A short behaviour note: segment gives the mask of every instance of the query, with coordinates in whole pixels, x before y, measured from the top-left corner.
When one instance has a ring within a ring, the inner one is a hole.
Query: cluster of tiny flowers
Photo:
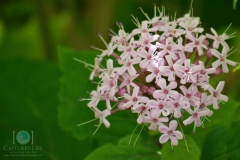
[[[90,93],[90,101],[87,105],[95,114],[95,118],[100,119],[100,124],[104,124],[106,128],[110,127],[110,123],[106,118],[117,111],[124,110],[128,110],[138,114],[137,123],[147,125],[149,130],[153,130],[160,133],[159,143],[166,143],[169,139],[172,145],[178,145],[178,140],[184,138],[182,131],[176,130],[180,121],[185,125],[193,124],[195,133],[196,127],[204,126],[203,121],[212,115],[214,110],[219,109],[219,102],[228,102],[228,97],[221,93],[224,86],[224,81],[220,81],[217,86],[211,86],[208,81],[213,77],[223,72],[226,73],[229,71],[228,66],[235,66],[237,63],[227,59],[231,50],[225,40],[235,36],[224,33],[220,36],[212,27],[210,35],[203,33],[204,29],[201,27],[200,18],[191,16],[191,12],[178,19],[166,15],[164,7],[160,10],[156,5],[154,8],[154,16],[152,19],[140,8],[147,20],[140,22],[137,18],[132,15],[133,21],[137,27],[130,33],[126,33],[122,24],[117,22],[119,29],[118,34],[111,30],[111,40],[108,44],[99,33],[99,36],[106,46],[105,50],[90,46],[102,52],[96,56],[94,65],[88,64],[84,61],[78,60],[86,65],[86,67],[92,70],[89,80],[93,80],[95,76],[101,80],[97,84],[97,88]],[[98,105],[100,101],[106,101],[106,109],[100,109]],[[106,68],[101,64],[106,60]]]

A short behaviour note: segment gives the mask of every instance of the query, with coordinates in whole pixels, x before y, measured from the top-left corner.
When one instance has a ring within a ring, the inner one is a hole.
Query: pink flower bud
[[[220,68],[216,68],[216,72],[215,75],[220,75],[218,74],[222,73],[222,69]]]
[[[211,54],[211,50],[209,50],[211,49],[207,50],[207,55],[210,59],[213,55]]]
[[[123,107],[123,106],[125,103],[126,102],[121,102],[119,103],[118,104],[118,109],[121,110],[125,110]]]
[[[147,93],[148,91],[148,87],[145,85],[141,87],[141,92],[143,93]]]
[[[146,68],[141,68],[139,69],[143,72],[146,72]]]
[[[155,87],[152,86],[148,88],[148,92],[151,96],[156,89],[155,88]]]
[[[121,96],[123,96],[125,92],[126,93],[127,92],[126,88],[120,88],[118,91],[118,95]]]
[[[138,93],[138,96],[142,96],[142,92],[140,90]]]
[[[209,41],[205,40],[203,40],[202,44],[203,44],[208,47],[209,45]]]

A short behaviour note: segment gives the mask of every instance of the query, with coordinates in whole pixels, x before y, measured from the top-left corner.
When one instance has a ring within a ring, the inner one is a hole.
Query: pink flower
[[[100,64],[102,60],[102,58],[95,58],[95,61],[94,68],[91,74],[89,79],[92,80],[94,80],[92,79],[99,74],[97,73],[103,69],[100,68]]]
[[[150,123],[149,130],[154,130],[159,126],[163,125],[163,122],[167,122],[170,120],[166,117],[158,118],[151,117],[149,114],[148,116],[144,116],[143,118],[143,122],[148,123]]]
[[[136,44],[141,47],[143,48],[148,47],[150,47],[151,46],[153,42],[157,41],[159,37],[159,35],[152,35],[147,33],[143,33],[140,38],[139,41],[136,41]]]
[[[191,82],[196,83],[197,79],[196,78],[196,74],[199,70],[200,72],[201,67],[198,65],[191,66],[190,63],[190,59],[186,59],[185,62],[185,66],[183,66],[179,64],[174,64],[173,66],[174,70],[178,73],[179,78],[181,78],[181,83],[183,84]]]
[[[193,50],[196,46],[198,53],[198,54],[200,57],[203,53],[203,49],[207,49],[206,50],[208,49],[206,45],[203,44],[203,43],[206,38],[206,36],[202,35],[200,37],[196,38],[191,34],[188,34],[185,36],[193,42],[186,44],[187,51],[189,52],[193,52]]]
[[[206,116],[210,116],[212,115],[212,111],[210,111],[210,110],[206,108],[202,109],[200,109],[200,101],[197,101],[195,104],[194,111],[190,110],[192,109],[187,110],[191,115],[190,117],[183,121],[183,122],[184,125],[188,125],[192,123],[193,121],[194,123],[194,125],[198,127],[201,126],[203,126],[202,122],[201,117]]]
[[[139,87],[134,87],[132,94],[132,96],[128,95],[129,94],[124,94],[124,98],[129,101],[123,105],[124,108],[128,108],[132,106],[133,106],[133,110],[137,107],[138,103],[148,103],[146,102],[150,99],[148,97],[142,96],[138,96],[139,92]]]
[[[176,120],[172,120],[171,122],[170,120],[169,127],[165,126],[167,125],[160,125],[158,129],[161,133],[163,133],[160,138],[159,140],[161,144],[165,143],[166,142],[170,139],[171,140],[171,144],[175,146],[176,145],[178,144],[178,139],[182,139],[183,137],[182,133],[181,132],[176,130],[177,126],[177,122]]]
[[[130,86],[134,87],[138,87],[137,86],[134,82],[133,84],[133,80],[139,76],[139,74],[136,74],[132,76],[129,76],[128,73],[124,73],[122,76],[123,80],[119,87],[119,88],[123,88],[123,87],[127,86],[127,90],[129,94],[130,92]]]
[[[111,78],[115,77],[115,76],[117,69],[113,67],[113,60],[112,59],[108,59],[107,63],[107,67],[106,71],[103,71],[101,75],[98,77],[104,78],[106,76]]]
[[[147,33],[148,35],[149,32],[153,32],[157,31],[157,28],[150,28],[149,30],[148,26],[148,22],[147,21],[143,21],[141,26],[140,27],[142,28],[135,29],[132,31],[132,35],[141,34],[146,34]]]
[[[159,30],[163,32],[160,38],[160,41],[165,39],[167,37],[172,37],[170,36],[177,37],[178,37],[184,33],[184,30],[182,29],[175,28],[177,27],[177,23],[178,22],[174,21],[172,23],[168,25],[168,24],[164,27],[160,27]]]
[[[211,32],[215,35],[206,34],[206,37],[211,39],[214,40],[213,45],[213,47],[217,49],[219,48],[219,44],[220,44],[225,48],[229,49],[229,47],[227,43],[224,41],[230,38],[229,36],[225,34],[225,33],[219,36],[216,31],[212,28],[211,27]]]
[[[182,109],[187,110],[185,109],[189,109],[190,105],[190,103],[186,100],[184,100],[184,98],[182,94],[179,94],[179,97],[174,100],[171,100],[172,106],[174,107],[171,107],[170,111],[172,112],[174,117],[176,118],[180,118],[182,116],[181,111]]]
[[[123,53],[120,55],[121,59],[126,59],[128,57],[129,59],[131,55],[134,59],[137,55],[137,53],[135,49],[136,48],[137,48],[136,42],[134,41],[134,37],[132,37],[130,41],[129,43],[128,41],[128,45],[119,47],[118,51],[120,51]]]
[[[128,41],[132,36],[131,34],[127,34],[124,30],[119,30],[118,33],[118,35],[114,35],[111,40],[111,42],[115,45],[113,46],[118,46],[118,49],[123,46],[127,46],[128,45]]]
[[[199,72],[198,76],[202,77],[203,81],[207,81],[208,83],[209,77],[209,76],[207,75],[216,73],[216,68],[207,68],[206,70],[204,63],[201,61],[199,61],[199,64],[201,68]]]
[[[170,55],[166,55],[165,57],[168,64],[169,65],[164,66],[160,66],[159,69],[162,72],[163,76],[167,76],[168,77],[168,81],[173,81],[175,80],[175,76],[176,72],[173,67],[173,60],[172,59]],[[178,59],[180,60],[177,60],[174,64],[177,64],[182,65],[183,64],[183,60],[182,59]]]
[[[230,70],[228,69],[227,64],[232,65],[230,66],[235,66],[237,63],[227,59],[228,54],[227,56],[227,54],[229,50],[227,48],[223,48],[222,53],[222,54],[215,49],[211,49],[211,54],[218,58],[218,60],[212,63],[212,66],[216,68],[221,65],[222,65],[222,71],[226,73]]]
[[[161,78],[161,73],[160,66],[163,66],[164,64],[164,60],[163,58],[159,58],[158,61],[157,63],[156,61],[156,63],[152,61],[151,64],[151,65],[148,69],[148,70],[151,74],[150,73],[147,77],[146,75],[146,82],[150,82],[153,81],[154,78],[159,79]]]
[[[103,78],[103,82],[101,87],[99,89],[101,94],[102,93],[109,92],[110,96],[111,96],[113,97],[117,91],[117,80],[119,76],[117,74],[115,77],[111,78],[107,77]]]
[[[226,102],[228,101],[228,97],[224,95],[221,94],[222,88],[223,90],[224,84],[226,82],[223,81],[219,82],[219,83],[216,89],[212,89],[214,88],[212,86],[208,87],[210,88],[208,89],[211,94],[208,98],[209,101],[212,101],[213,105],[214,110],[215,109],[218,109],[219,108],[218,103],[218,101],[222,101]]]
[[[192,17],[190,18],[185,19],[185,21],[180,22],[179,25],[180,26],[185,29],[185,30],[187,34],[190,33],[188,34],[197,33],[201,33],[205,30],[203,28],[197,27],[199,25],[200,21],[200,20],[199,18],[195,18],[193,19]]]
[[[96,107],[97,106],[99,101],[103,98],[103,96],[100,92],[99,85],[97,88],[97,91],[92,91],[90,95],[91,101],[86,105],[89,107]]]
[[[109,122],[106,118],[107,116],[111,115],[111,112],[107,109],[103,110],[105,111],[101,111],[97,108],[94,108],[95,114],[95,118],[99,118],[100,122],[101,125],[103,123],[107,129],[108,128],[110,127],[110,123]]]
[[[147,68],[147,67],[150,63],[150,62],[154,60],[155,56],[154,55],[155,49],[156,51],[156,46],[153,45],[152,44],[147,52],[145,49],[141,48],[138,50],[138,55],[143,58],[144,58],[140,63],[140,67],[143,68]]]
[[[168,54],[172,57],[172,59],[176,60],[177,58],[175,51],[176,50],[181,50],[182,48],[181,46],[176,44],[173,42],[173,38],[172,37],[168,37],[166,40],[166,44],[158,43],[157,41],[156,46],[161,49],[163,50],[159,52],[158,56],[161,58],[165,56],[165,54],[169,53]]]
[[[166,80],[164,79],[159,79],[161,80],[157,80],[157,84],[161,89],[162,90],[158,90],[154,91],[153,96],[153,97],[157,99],[160,98],[164,98],[165,100],[169,99],[169,97],[173,98],[177,98],[179,95],[180,94],[176,91],[172,89],[175,89],[177,87],[177,83],[175,81],[171,81],[167,87]]]
[[[118,69],[118,74],[121,75],[127,70],[129,71],[127,72],[131,75],[135,75],[136,73],[136,71],[134,67],[133,68],[133,64],[138,64],[141,60],[141,58],[139,57],[133,58],[135,59],[130,59],[130,57],[126,57],[128,58],[125,60],[121,60],[117,61],[120,63],[118,64],[122,64],[122,67]]]
[[[192,85],[187,89],[183,84],[181,87],[180,85],[180,88],[185,97],[186,98],[187,98],[191,105],[194,105],[194,102],[199,101],[199,99],[196,95],[195,97],[196,93],[197,95],[198,89],[196,86]]]
[[[169,105],[167,101],[157,99],[157,101],[153,100],[149,100],[147,103],[147,104],[151,109],[151,117],[156,118],[157,118],[162,114],[163,116],[167,116],[171,113],[170,112],[167,108],[168,104]]]

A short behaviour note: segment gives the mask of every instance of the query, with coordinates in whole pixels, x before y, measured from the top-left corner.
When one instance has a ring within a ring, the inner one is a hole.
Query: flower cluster
[[[229,65],[233,66],[237,64],[227,58],[231,50],[225,40],[234,36],[225,34],[218,35],[215,30],[211,27],[211,34],[204,34],[201,25],[199,17],[193,17],[191,12],[177,19],[165,14],[165,9],[160,10],[156,5],[154,8],[154,17],[151,19],[143,12],[147,20],[140,22],[136,17],[132,16],[137,27],[131,33],[126,33],[122,24],[117,22],[119,29],[118,34],[111,30],[111,40],[108,44],[99,33],[99,36],[106,46],[105,50],[90,46],[102,52],[95,59],[95,65],[91,65],[79,60],[87,65],[92,71],[90,78],[92,81],[97,76],[100,80],[96,89],[90,93],[90,101],[87,105],[95,112],[95,117],[100,119],[100,124],[104,124],[107,128],[110,127],[110,123],[106,118],[117,111],[124,110],[128,110],[138,114],[137,124],[147,124],[149,130],[154,130],[162,133],[159,139],[160,143],[164,143],[170,139],[172,145],[178,145],[178,140],[183,138],[182,132],[176,130],[179,121],[185,125],[194,124],[194,132],[196,127],[203,126],[203,120],[213,114],[213,109],[218,110],[220,101],[227,102],[229,98],[221,93],[224,86],[224,81],[219,82],[216,88],[210,85],[209,80],[213,77],[223,72],[227,74]],[[98,107],[99,101],[106,101],[106,108],[101,111]],[[102,63],[107,56],[107,63],[105,68]],[[189,116],[183,118],[182,113]],[[114,109],[115,105],[119,108]]]

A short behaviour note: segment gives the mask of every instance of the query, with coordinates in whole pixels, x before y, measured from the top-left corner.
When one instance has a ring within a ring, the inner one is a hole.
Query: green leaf
[[[229,99],[229,101],[225,103],[220,103],[219,108],[219,110],[215,110],[213,109],[214,114],[210,117],[208,118],[210,119],[212,123],[210,123],[206,122],[205,125],[206,127],[210,127],[215,124],[219,124],[223,125],[227,127],[231,127],[230,126],[232,122],[232,118],[235,113],[237,110],[240,103],[232,99]]]
[[[191,135],[194,139],[197,145],[201,148],[205,138],[209,131],[218,127],[221,126],[229,128],[234,120],[233,118],[236,113],[237,109],[238,111],[239,102],[234,101],[236,100],[229,99],[229,101],[223,104],[224,103],[220,103],[220,109],[218,110],[213,110],[213,114],[211,117],[207,117],[211,122],[211,123],[206,120],[204,122],[204,128],[200,127],[196,129],[196,133],[194,134],[192,134],[193,130],[193,124],[186,126],[183,127],[185,135],[186,134],[191,134]]]
[[[107,144],[97,149],[87,156],[85,160],[114,160],[141,160],[159,160],[160,158],[156,150],[155,152],[151,147],[147,147],[142,144],[139,142],[141,138],[138,139],[138,143],[134,146],[132,145],[128,145],[128,142],[131,136],[127,136],[119,140],[119,145]],[[131,138],[135,140],[138,137],[135,135]]]
[[[26,130],[30,134],[32,130],[34,134],[34,146],[42,146],[43,150],[36,153],[43,156],[38,157],[34,157],[34,159],[56,159],[60,160],[71,159],[83,159],[88,153],[90,151],[94,149],[94,141],[90,139],[87,139],[83,141],[78,141],[59,127],[57,118],[58,112],[58,93],[60,84],[59,82],[60,72],[57,66],[46,62],[36,61],[32,61],[21,59],[16,59],[12,60],[0,60],[1,75],[0,82],[1,93],[0,100],[1,107],[0,108],[0,122],[1,137],[0,146],[2,147],[6,145],[10,146],[14,146],[13,142],[13,130],[17,133],[22,130]],[[1,147],[1,156],[9,154],[10,151],[4,150]],[[29,143],[23,146],[31,146],[31,144]],[[17,142],[15,146],[20,146]],[[5,159],[2,156],[0,159]]]
[[[72,132],[74,136],[80,140],[82,140],[88,137],[92,137],[93,134],[96,128],[93,124],[99,124],[98,120],[81,126],[77,126],[77,125],[88,121],[94,119],[94,113],[87,106],[88,101],[84,101],[78,102],[80,96],[84,98],[89,98],[89,94],[86,92],[91,92],[92,90],[96,90],[97,86],[90,81],[89,78],[91,72],[85,68],[83,64],[82,64],[72,59],[75,58],[82,60],[86,60],[86,62],[93,64],[95,55],[95,52],[77,52],[69,49],[59,48],[58,50],[60,67],[62,72],[61,87],[59,97],[60,97],[59,116],[60,125],[65,129]],[[103,124],[94,136],[94,138],[98,139],[99,143],[116,142],[123,136],[126,135],[131,134],[137,124],[136,121],[136,117],[129,111],[121,111],[115,113],[107,118],[111,125],[107,130]],[[100,102],[100,108],[106,108],[106,102]]]
[[[240,138],[239,140],[240,134],[240,121],[234,123],[232,127],[227,131],[225,130],[227,129],[219,128],[218,128],[210,132],[207,136],[204,143],[203,148],[201,160],[217,160],[236,159],[240,159]]]
[[[163,147],[161,153],[162,160],[195,160],[199,160],[200,156],[200,150],[196,144],[193,138],[187,135],[185,135],[187,144],[189,151],[188,153],[187,149],[186,144],[184,140],[179,140],[178,143],[179,141],[178,145],[173,148],[175,150],[172,150],[170,142],[167,142]]]

